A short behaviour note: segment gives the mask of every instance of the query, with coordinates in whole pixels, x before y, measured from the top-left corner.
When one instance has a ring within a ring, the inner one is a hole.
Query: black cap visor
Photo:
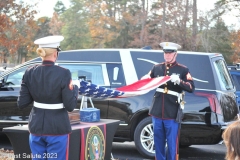
[[[177,52],[177,50],[169,49],[163,49],[164,53],[172,53]]]

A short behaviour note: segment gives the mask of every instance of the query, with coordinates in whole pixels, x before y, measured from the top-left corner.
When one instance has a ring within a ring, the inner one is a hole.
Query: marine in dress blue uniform
[[[175,43],[169,42],[164,42],[159,45],[163,47],[165,62],[154,65],[148,75],[152,78],[162,76],[171,76],[171,81],[169,81],[163,85],[159,86],[154,94],[152,106],[150,108],[149,113],[152,117],[153,126],[154,132],[154,141],[156,156],[156,160],[174,160],[178,159],[178,140],[179,130],[180,124],[176,120],[181,101],[180,96],[184,90],[188,92],[193,92],[195,88],[191,75],[188,68],[184,65],[180,64],[176,61],[177,51],[181,46]],[[165,150],[166,142],[168,147],[167,156]]]
[[[68,112],[73,111],[77,104],[78,92],[78,86],[72,84],[71,75],[69,70],[56,65],[55,64],[58,54],[60,43],[64,38],[61,36],[49,36],[36,40],[34,43],[39,45],[37,52],[42,59],[42,64],[33,66],[33,67],[27,69],[22,79],[20,94],[18,98],[17,105],[21,109],[33,103],[33,107],[29,116],[29,125],[28,125],[30,134],[29,138],[29,142],[32,153],[32,159],[52,159],[56,160],[57,159],[61,160],[68,159],[68,153],[69,135],[71,132],[71,127]]]

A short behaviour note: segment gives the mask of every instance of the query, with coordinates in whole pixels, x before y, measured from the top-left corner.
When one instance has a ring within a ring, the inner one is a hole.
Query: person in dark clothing
[[[172,79],[163,85],[159,86],[156,91],[154,95],[152,105],[149,110],[149,115],[151,115],[153,124],[154,136],[155,154],[157,160],[166,160],[164,159],[173,160],[178,159],[178,139],[180,124],[182,122],[176,121],[178,115],[179,107],[183,105],[184,102],[182,98],[184,90],[188,92],[193,92],[195,88],[189,69],[185,65],[180,64],[176,61],[177,51],[181,46],[175,43],[169,42],[164,42],[159,45],[163,47],[165,62],[154,65],[150,72],[143,78],[151,77],[151,78],[163,76],[170,76]],[[165,156],[165,150],[166,142],[168,147],[167,154]]]
[[[37,49],[37,53],[42,59],[42,64],[28,68],[23,76],[21,85],[20,96],[18,97],[17,104],[20,109],[24,108],[33,103],[33,107],[29,116],[29,123],[28,125],[30,134],[29,139],[30,146],[32,153],[33,159],[62,159],[60,160],[68,159],[68,153],[69,135],[71,132],[71,127],[68,113],[74,110],[77,105],[78,91],[78,87],[72,84],[71,74],[69,70],[55,65],[55,62],[58,56],[58,52],[60,51],[60,43],[64,38],[61,36],[48,36],[34,41],[35,44],[39,44],[39,48]]]

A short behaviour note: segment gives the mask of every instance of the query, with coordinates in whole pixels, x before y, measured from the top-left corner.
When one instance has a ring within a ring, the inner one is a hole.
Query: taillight
[[[216,95],[207,93],[199,92],[197,92],[193,93],[199,96],[202,96],[208,98],[210,105],[211,110],[216,113],[218,114],[222,114],[221,107],[217,98]]]

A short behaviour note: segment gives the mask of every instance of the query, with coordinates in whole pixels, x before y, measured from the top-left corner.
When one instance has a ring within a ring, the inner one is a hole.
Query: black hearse
[[[179,51],[177,59],[178,62],[188,66],[195,83],[196,89],[194,93],[186,93],[185,102],[184,117],[181,130],[180,145],[184,147],[197,144],[218,144],[221,140],[222,132],[228,124],[235,120],[238,110],[235,99],[235,89],[225,61],[222,54]],[[163,52],[159,50],[129,49],[87,49],[85,50],[79,50],[65,51],[61,52],[56,64],[57,65],[70,69],[73,75],[84,76],[93,83],[110,88],[116,88],[130,84],[138,80],[152,69],[152,65],[163,61]],[[92,99],[94,106],[100,109],[101,118],[110,119],[117,119],[121,121],[115,136],[115,141],[134,141],[139,152],[147,157],[154,157],[153,134],[151,120],[148,114],[148,110],[151,104],[154,90],[144,95],[114,100]],[[27,123],[29,114],[31,107],[21,110],[16,107],[16,102],[19,92],[22,77],[26,68],[41,62],[41,58],[37,58],[20,65],[11,70],[4,72],[0,77],[0,128]],[[79,103],[77,107],[80,108],[81,98],[79,95]]]

